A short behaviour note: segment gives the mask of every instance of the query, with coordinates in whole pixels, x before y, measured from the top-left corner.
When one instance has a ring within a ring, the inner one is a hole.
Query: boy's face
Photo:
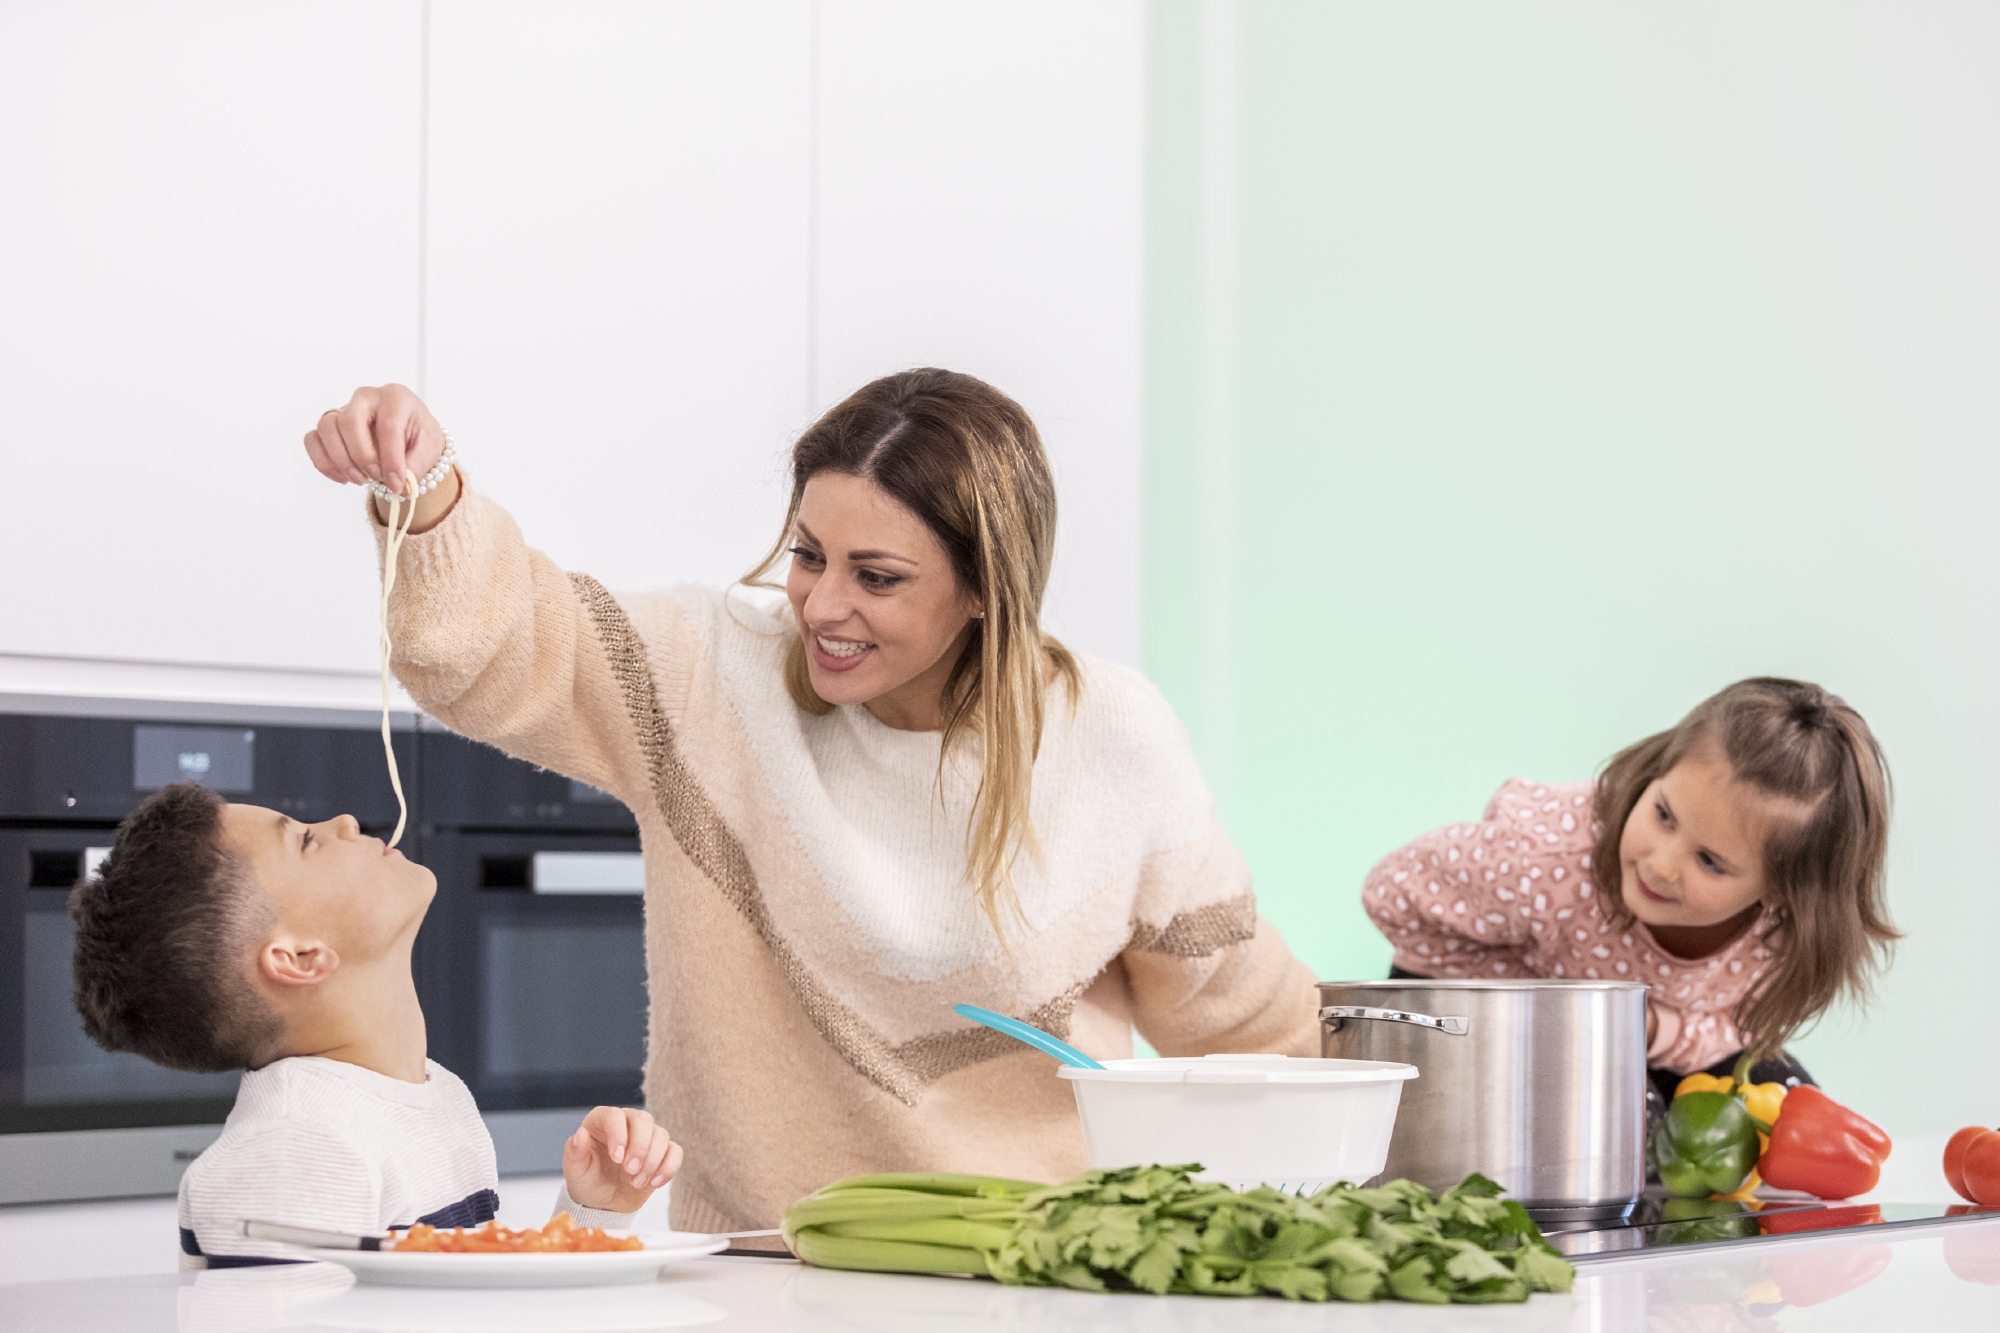
[[[413,937],[436,890],[435,875],[376,838],[363,835],[354,819],[346,814],[319,824],[304,824],[267,808],[231,803],[222,810],[222,837],[225,845],[245,862],[270,899],[283,931],[324,941],[351,964],[380,957]]]

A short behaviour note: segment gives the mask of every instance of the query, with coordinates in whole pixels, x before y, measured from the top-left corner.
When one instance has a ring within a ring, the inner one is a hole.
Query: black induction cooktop
[[[1542,1223],[1548,1242],[1576,1264],[1648,1253],[1751,1244],[1763,1240],[1814,1233],[1888,1229],[1931,1224],[1961,1218],[2000,1217],[2000,1207],[1965,1204],[1875,1204],[1827,1203],[1805,1196],[1776,1196],[1751,1202],[1671,1199],[1649,1192],[1626,1217],[1613,1221]]]

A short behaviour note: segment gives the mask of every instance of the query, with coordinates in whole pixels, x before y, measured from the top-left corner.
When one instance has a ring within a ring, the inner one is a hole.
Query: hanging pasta
[[[419,492],[416,477],[406,470],[401,479],[401,490],[408,492],[408,517],[398,524],[404,500],[400,493],[392,491],[387,495],[388,512],[387,533],[384,552],[379,620],[380,624],[380,669],[382,700],[381,732],[390,779],[399,807],[398,821],[386,846],[394,848],[399,842],[407,823],[407,804],[393,747],[390,717],[391,692],[390,671],[392,644],[389,623],[389,601],[395,584],[400,547],[415,519]]]
[[[440,485],[453,468],[458,454],[449,431],[442,432],[443,448],[434,466],[420,479],[406,468],[398,478],[395,488],[373,480],[366,481],[367,492],[388,505],[387,532],[383,555],[382,584],[379,611],[380,672],[382,695],[382,738],[390,779],[398,802],[399,818],[387,845],[393,848],[398,844],[407,825],[408,807],[393,746],[390,718],[392,641],[389,624],[389,606],[397,575],[400,549],[415,520],[418,499]],[[401,512],[405,502],[410,508],[406,519]]]

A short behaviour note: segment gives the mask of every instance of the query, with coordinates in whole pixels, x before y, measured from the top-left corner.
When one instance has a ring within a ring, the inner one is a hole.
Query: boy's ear
[[[320,942],[282,936],[268,942],[258,954],[257,969],[265,980],[284,987],[309,986],[326,981],[338,970],[339,957],[330,946]]]

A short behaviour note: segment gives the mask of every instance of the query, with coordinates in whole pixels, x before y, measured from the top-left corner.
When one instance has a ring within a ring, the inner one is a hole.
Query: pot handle
[[[1332,1005],[1320,1008],[1319,1017],[1321,1021],[1337,1028],[1341,1020],[1360,1019],[1403,1023],[1428,1028],[1452,1035],[1468,1035],[1469,1021],[1462,1016],[1434,1016],[1406,1011],[1349,1005]]]

